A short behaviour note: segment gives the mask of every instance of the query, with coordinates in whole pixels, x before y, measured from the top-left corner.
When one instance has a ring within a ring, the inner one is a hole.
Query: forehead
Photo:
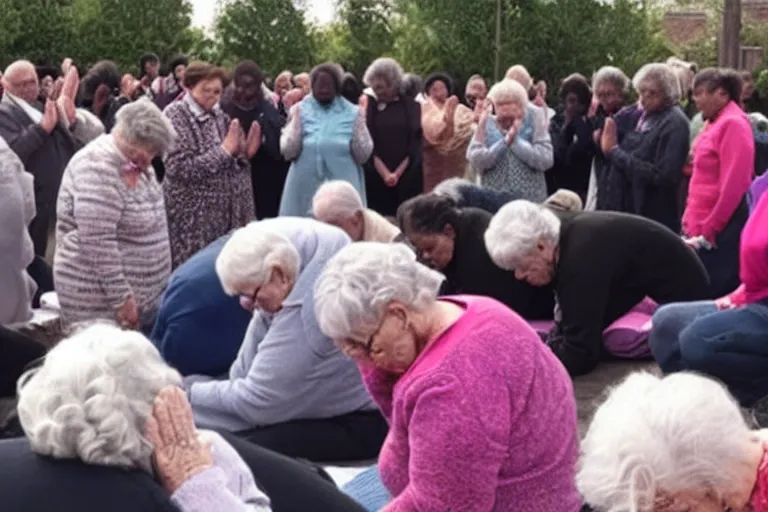
[[[247,86],[251,85],[255,85],[257,81],[256,78],[251,75],[245,74],[238,76],[235,81],[238,85]]]

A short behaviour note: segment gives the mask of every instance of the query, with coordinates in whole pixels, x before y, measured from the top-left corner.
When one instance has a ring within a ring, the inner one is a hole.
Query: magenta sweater
[[[755,302],[761,301],[768,298],[768,267],[766,263],[768,259],[768,231],[765,227],[768,223],[768,194],[763,194],[758,202],[754,211],[750,216],[741,234],[740,257],[740,276],[742,284],[737,290],[730,295],[731,301],[734,305],[741,306]]]
[[[713,244],[717,236],[725,228],[750,186],[754,172],[754,159],[755,153],[754,138],[751,125],[746,115],[736,103],[731,102],[723,109],[715,120],[705,127],[695,144],[693,164],[693,172],[690,183],[686,208],[683,217],[683,233],[691,237],[703,236]]]
[[[561,364],[528,324],[510,309],[490,298],[462,296],[446,298],[466,308],[465,313],[452,327],[425,349],[401,378],[369,366],[361,369],[370,392],[390,423],[390,431],[379,456],[379,466],[383,482],[395,499],[384,509],[391,512],[474,511],[577,512],[583,504],[573,481],[578,454],[578,432],[575,399],[570,378]]]

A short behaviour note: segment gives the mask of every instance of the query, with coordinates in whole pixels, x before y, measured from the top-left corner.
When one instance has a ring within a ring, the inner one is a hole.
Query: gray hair
[[[365,85],[370,87],[373,80],[378,79],[382,79],[396,90],[400,90],[402,83],[404,73],[400,64],[395,60],[391,58],[386,58],[382,57],[373,61],[367,69],[363,78]]]
[[[649,81],[654,81],[661,89],[666,99],[673,102],[679,100],[680,96],[680,83],[677,76],[670,66],[664,63],[649,63],[640,68],[633,78],[633,86],[638,92],[642,84]]]
[[[145,424],[151,413],[155,398],[164,387],[181,385],[181,375],[166,364],[153,344],[138,332],[121,330],[115,325],[100,323],[90,325],[61,342],[48,353],[41,367],[28,371],[19,379],[18,390],[19,400],[18,407],[19,419],[35,453],[56,458],[78,458],[89,464],[149,469],[152,446],[144,436]]]
[[[488,96],[494,104],[498,104],[511,102],[515,102],[524,108],[528,105],[528,94],[525,89],[518,81],[510,79],[505,79],[493,85],[493,86],[488,93]]]
[[[348,246],[340,251],[329,261],[315,285],[314,297],[316,318],[321,331],[333,340],[352,339],[361,342],[371,336],[379,326],[389,304],[394,301],[417,310],[423,310],[434,302],[444,279],[443,275],[417,262],[415,253],[403,244],[391,244],[372,242],[360,242]]]
[[[348,218],[365,209],[361,198],[358,192],[349,182],[341,180],[334,180],[323,183],[318,189],[313,198],[312,205],[312,212],[315,219],[325,222]]]
[[[533,84],[533,80],[528,70],[523,65],[514,65],[507,70],[505,74],[505,80],[513,80],[519,83],[526,90],[526,94],[532,88]]]
[[[569,211],[574,212],[583,210],[583,202],[580,196],[576,193],[567,189],[559,189],[543,203],[551,208],[561,211]]]
[[[142,98],[119,109],[116,116],[115,132],[129,142],[135,144],[156,154],[161,154],[166,152],[176,138],[176,132],[170,121],[155,104],[146,98]]]
[[[484,236],[486,247],[492,260],[500,267],[507,270],[514,270],[519,263],[520,259],[532,253],[540,241],[547,241],[555,244],[559,244],[561,221],[549,208],[526,200],[515,200],[503,206],[494,216],[489,224]]]
[[[603,82],[609,82],[623,92],[628,92],[630,87],[630,80],[622,70],[613,66],[603,66],[593,75],[592,88],[594,92]]]
[[[215,268],[225,293],[229,295],[236,295],[245,290],[249,291],[262,285],[268,281],[273,270],[278,267],[291,281],[295,281],[301,263],[298,251],[286,237],[260,222],[253,222],[234,232],[217,257]]]
[[[598,408],[582,444],[582,458],[576,480],[578,489],[590,505],[607,512],[636,512],[652,510],[656,499],[679,491],[708,490],[720,496],[740,480],[734,471],[744,459],[750,444],[756,439],[744,420],[738,405],[722,384],[702,376],[686,373],[678,373],[662,378],[646,373],[635,373],[611,391],[606,401]]]

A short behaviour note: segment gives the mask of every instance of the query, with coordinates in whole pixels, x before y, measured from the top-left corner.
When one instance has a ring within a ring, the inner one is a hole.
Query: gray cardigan
[[[354,362],[346,357],[318,328],[314,311],[314,285],[328,260],[349,243],[349,237],[340,229],[306,218],[281,217],[259,221],[288,238],[298,251],[301,262],[299,275],[292,291],[283,303],[283,308],[276,314],[255,313],[237,357],[230,370],[228,380],[201,382],[197,375],[185,379],[197,425],[207,428],[222,428],[233,432],[300,419],[316,419],[329,418],[361,410],[375,410],[375,406],[364,385]]]
[[[0,325],[25,322],[32,317],[31,300],[36,290],[36,285],[27,273],[25,268],[34,260],[34,248],[27,227],[35,215],[34,178],[24,170],[23,163],[4,140],[0,138],[0,224],[2,228],[0,232]]]

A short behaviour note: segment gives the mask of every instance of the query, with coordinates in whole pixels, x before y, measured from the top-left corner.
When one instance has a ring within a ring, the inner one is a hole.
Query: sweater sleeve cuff
[[[747,304],[746,291],[746,286],[742,283],[736,290],[727,296],[729,299],[731,304],[735,306],[743,306]]]
[[[243,511],[248,510],[247,505],[228,491],[226,475],[223,470],[217,467],[211,467],[193,476],[185,481],[180,488],[176,490],[171,497],[173,502],[177,505],[182,512],[206,512]]]

